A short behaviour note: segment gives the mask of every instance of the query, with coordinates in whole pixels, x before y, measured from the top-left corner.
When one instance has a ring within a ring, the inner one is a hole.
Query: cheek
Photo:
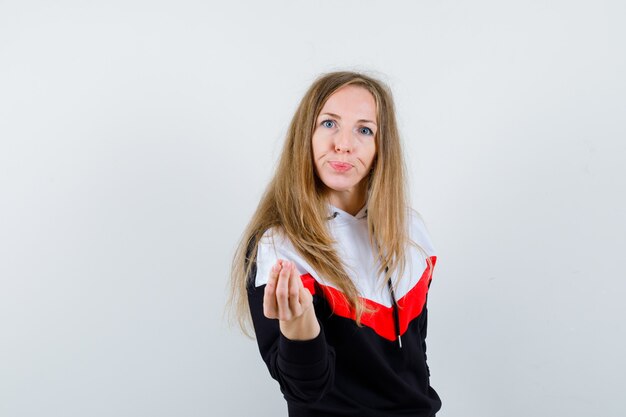
[[[366,162],[368,166],[370,166],[375,158],[376,156],[376,149],[375,144],[374,144],[366,150],[364,159]]]
[[[314,132],[312,139],[312,152],[315,162],[320,157],[326,153],[326,149],[327,143],[323,135],[318,132]]]

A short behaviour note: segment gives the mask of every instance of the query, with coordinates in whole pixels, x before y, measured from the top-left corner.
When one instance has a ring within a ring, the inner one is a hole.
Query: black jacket
[[[392,276],[393,286],[383,286],[376,272],[374,253],[368,245],[366,207],[354,216],[331,206],[329,229],[337,244],[336,248],[368,307],[375,312],[362,316],[362,327],[357,326],[352,312],[338,290],[327,284],[277,231],[268,230],[259,243],[256,262],[252,269],[248,287],[248,297],[259,349],[272,377],[277,380],[288,405],[289,417],[322,416],[388,417],[395,416],[431,417],[441,408],[440,398],[430,385],[426,351],[427,308],[426,301],[436,257],[424,224],[415,212],[411,212],[409,236],[425,253],[412,246],[408,250],[407,263],[403,277]],[[313,293],[315,312],[321,327],[319,337],[309,341],[290,341],[280,333],[277,320],[267,319],[263,313],[263,295],[270,268],[279,258],[295,262],[305,286]]]

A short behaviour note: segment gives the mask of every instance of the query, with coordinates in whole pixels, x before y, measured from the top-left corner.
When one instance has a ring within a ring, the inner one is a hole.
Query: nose
[[[336,136],[335,143],[335,151],[340,153],[343,152],[349,153],[353,151],[354,143],[354,139],[352,133],[349,129],[341,129]]]

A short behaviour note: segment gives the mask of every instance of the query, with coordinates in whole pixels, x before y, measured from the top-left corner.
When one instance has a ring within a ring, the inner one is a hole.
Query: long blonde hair
[[[250,315],[246,292],[252,266],[256,259],[257,245],[264,232],[271,228],[279,229],[309,265],[327,282],[339,289],[354,312],[358,324],[365,310],[357,289],[347,273],[333,246],[334,242],[327,228],[328,208],[324,195],[324,185],[315,173],[311,143],[317,117],[328,98],[339,89],[348,85],[355,85],[367,89],[375,99],[377,111],[376,156],[368,180],[368,205],[367,218],[370,242],[377,250],[379,265],[378,275],[384,275],[385,283],[396,270],[401,274],[404,268],[405,251],[409,242],[407,234],[407,205],[405,177],[405,169],[391,92],[385,84],[367,75],[353,72],[343,71],[324,74],[315,80],[302,99],[291,121],[276,171],[246,229],[234,255],[231,271],[231,287],[229,305],[243,330],[247,335],[250,328]]]

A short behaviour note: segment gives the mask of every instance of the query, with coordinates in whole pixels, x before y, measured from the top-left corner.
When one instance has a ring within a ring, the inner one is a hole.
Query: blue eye
[[[330,120],[323,120],[321,124],[323,127],[330,128],[334,127],[335,124],[334,121]]]
[[[360,133],[366,135],[373,135],[373,131],[369,128],[365,127],[363,127],[359,129],[359,131]]]

